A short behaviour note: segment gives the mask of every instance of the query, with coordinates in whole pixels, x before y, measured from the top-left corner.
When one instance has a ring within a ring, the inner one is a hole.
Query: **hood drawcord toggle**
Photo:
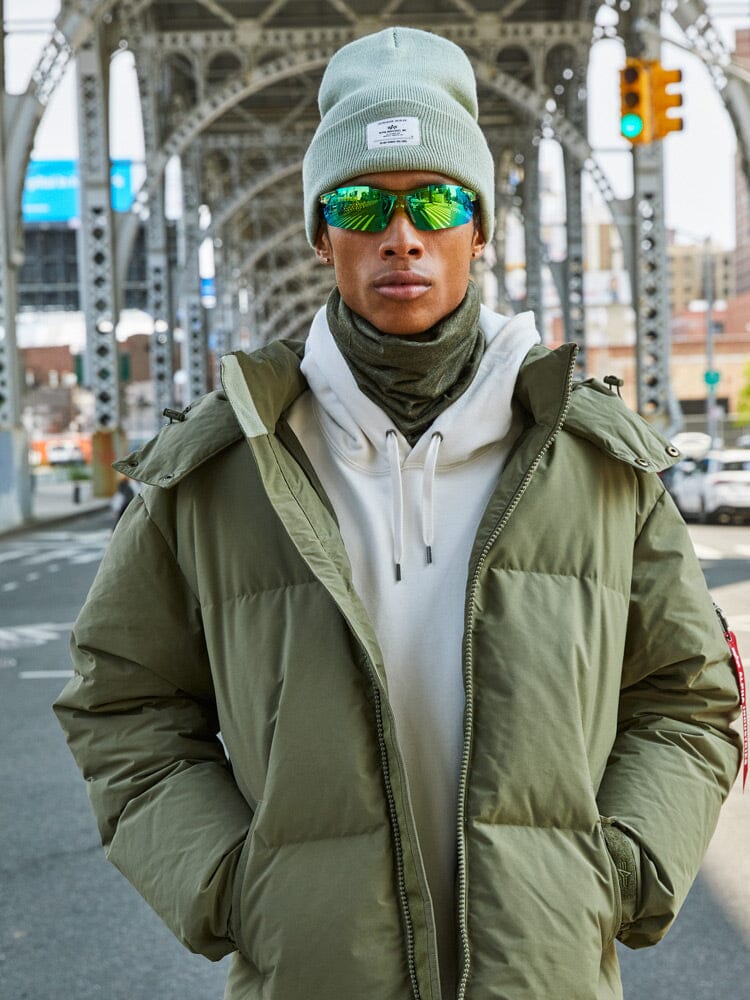
[[[386,432],[386,437],[391,486],[391,510],[394,564],[396,581],[401,581],[402,577],[401,569],[404,543],[404,504],[401,460],[396,430],[391,429]],[[435,432],[431,437],[428,447],[423,470],[422,489],[422,536],[425,547],[427,564],[433,563],[434,515],[434,487],[439,451],[443,438],[442,434]]]
[[[403,491],[400,456],[396,431],[391,429],[386,432],[386,437],[390,469],[392,508],[392,528],[394,552],[393,552],[397,582],[401,581],[401,563],[403,556]]]
[[[438,431],[432,434],[425,461],[423,473],[422,494],[422,531],[428,565],[433,562],[432,553],[432,546],[434,534],[434,483],[439,450],[443,437]]]

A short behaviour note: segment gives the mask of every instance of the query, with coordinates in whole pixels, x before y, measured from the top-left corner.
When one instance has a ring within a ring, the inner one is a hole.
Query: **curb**
[[[43,527],[53,527],[109,509],[109,498],[98,504],[91,504],[83,509],[73,510],[63,513],[40,517],[33,516],[20,524],[4,530],[0,528],[0,541],[7,539],[26,532],[36,530]]]

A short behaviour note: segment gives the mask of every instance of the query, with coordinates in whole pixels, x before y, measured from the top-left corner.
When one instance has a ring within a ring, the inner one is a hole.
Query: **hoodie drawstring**
[[[390,470],[392,505],[392,513],[393,555],[397,582],[401,580],[401,562],[403,554],[403,491],[400,456],[396,432],[390,429],[386,434]]]
[[[404,515],[403,484],[400,455],[397,436],[395,430],[388,430],[386,434],[391,486],[393,553],[396,581],[401,581],[401,565],[403,557],[404,531]],[[422,536],[425,547],[427,563],[432,564],[432,547],[434,535],[434,485],[439,451],[443,438],[439,431],[432,434],[428,448],[423,470],[422,489]]]
[[[443,437],[439,432],[434,432],[431,438],[426,457],[423,472],[422,495],[422,532],[428,565],[432,563],[432,548],[434,525],[434,483],[439,450]]]

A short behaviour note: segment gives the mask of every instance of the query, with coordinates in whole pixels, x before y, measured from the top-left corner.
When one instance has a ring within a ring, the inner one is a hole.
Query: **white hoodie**
[[[479,523],[509,451],[521,428],[510,399],[522,360],[539,338],[530,311],[508,319],[481,307],[480,324],[487,345],[471,386],[437,417],[412,448],[383,411],[360,391],[328,328],[325,307],[314,317],[301,367],[310,387],[290,408],[289,423],[304,448],[336,512],[357,591],[369,614],[384,657],[389,695],[406,770],[417,829],[436,918],[443,996],[455,995],[455,882],[457,797],[463,741],[464,697],[461,654],[468,561]]]

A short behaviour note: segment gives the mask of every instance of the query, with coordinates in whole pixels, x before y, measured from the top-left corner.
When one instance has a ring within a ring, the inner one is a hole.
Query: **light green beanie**
[[[357,176],[368,173],[403,170],[436,172],[455,179],[478,194],[484,238],[489,242],[494,231],[494,163],[485,138],[477,122],[478,112],[476,82],[470,60],[457,45],[430,32],[395,26],[344,45],[332,58],[321,81],[318,101],[322,119],[305,156],[302,170],[307,239],[313,244],[319,225],[318,202],[320,195]]]

